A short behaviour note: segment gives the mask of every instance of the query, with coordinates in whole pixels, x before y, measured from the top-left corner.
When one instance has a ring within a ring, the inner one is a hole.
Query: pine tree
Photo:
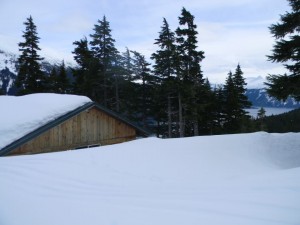
[[[67,73],[64,61],[63,60],[59,68],[59,72],[57,78],[57,83],[58,93],[69,93],[70,91],[70,82],[68,76],[67,78]]]
[[[58,75],[57,71],[56,66],[52,66],[54,67],[52,68],[48,78],[47,78],[48,80],[47,85],[48,83],[47,88],[47,92],[52,93],[58,93],[57,85]]]
[[[176,31],[177,37],[179,56],[181,60],[181,78],[185,80],[193,80],[191,81],[202,79],[202,76],[200,67],[200,63],[204,57],[204,51],[197,51],[197,36],[198,32],[196,30],[197,26],[194,22],[194,16],[184,8],[182,10],[181,17],[179,17],[179,23],[181,27],[178,27]]]
[[[88,67],[89,61],[91,60],[92,56],[92,52],[89,50],[87,38],[85,37],[79,41],[72,42],[74,43],[72,44],[76,46],[73,52],[72,53],[74,54],[74,58],[75,60],[82,70],[86,70]]]
[[[155,39],[156,41],[154,44],[158,45],[159,49],[156,53],[153,53],[151,59],[155,60],[155,64],[153,65],[154,71],[157,75],[158,76],[165,80],[167,80],[175,76],[175,71],[176,65],[175,67],[176,59],[175,61],[176,55],[175,36],[174,32],[172,32],[166,19],[164,17],[163,22],[163,27],[162,25],[161,30],[159,33],[159,38]]]
[[[260,131],[265,131],[267,130],[266,123],[265,118],[266,120],[266,110],[262,107],[258,110],[257,115],[255,123],[256,121],[256,129]]]
[[[159,38],[155,39],[156,41],[154,44],[158,45],[159,49],[154,53],[153,53],[151,58],[153,59],[155,63],[153,66],[154,72],[160,80],[160,90],[158,90],[160,93],[159,101],[157,101],[160,106],[160,110],[157,111],[157,120],[164,120],[167,116],[168,133],[168,137],[172,137],[172,114],[174,107],[172,103],[172,99],[176,93],[176,85],[175,81],[176,71],[176,55],[177,57],[176,50],[175,41],[176,41],[174,32],[172,32],[166,19],[164,17],[163,21],[163,25],[159,34]]]
[[[224,87],[225,106],[224,115],[225,118],[224,123],[224,127],[227,132],[232,133],[237,132],[239,126],[238,125],[237,117],[238,103],[237,93],[235,87],[235,85],[233,79],[233,75],[231,71],[230,71],[227,78],[226,79]]]
[[[134,62],[132,55],[132,53],[127,47],[125,51],[119,56],[118,61],[119,62],[116,62],[117,67],[115,71],[116,71],[115,81],[117,81],[117,86],[115,85],[116,94],[118,89],[119,96],[119,100],[120,112],[127,116],[128,118],[132,118],[132,114],[134,114],[134,99],[136,99],[136,97],[135,90],[137,85],[134,81],[133,83],[134,77]]]
[[[21,53],[18,59],[19,66],[18,75],[16,81],[16,85],[19,89],[19,94],[28,94],[32,93],[43,92],[45,87],[45,81],[46,81],[44,73],[42,72],[40,64],[43,59],[39,56],[37,52],[41,50],[38,45],[40,37],[38,37],[36,25],[35,25],[31,16],[30,16],[24,24],[26,27],[24,32],[22,36],[25,40],[19,43],[19,50]]]
[[[257,117],[258,119],[262,119],[262,118],[266,117],[266,110],[262,107],[258,110]]]
[[[1,88],[0,89],[0,95],[5,95],[5,91]]]
[[[290,12],[286,12],[283,16],[282,14],[279,22],[270,26],[270,31],[276,39],[276,42],[273,48],[273,54],[267,57],[270,61],[278,63],[284,63],[285,68],[289,71],[289,75],[286,74],[282,75],[270,75],[267,77],[268,81],[266,84],[268,87],[267,91],[271,95],[275,97],[280,100],[286,100],[290,96],[295,98],[300,102],[300,38],[299,34],[300,30],[300,0],[288,0],[290,7],[291,5],[292,11]]]
[[[230,71],[229,73],[224,86],[225,104],[225,120],[224,125],[227,132],[232,133],[241,132],[245,130],[244,123],[247,123],[249,119],[245,110],[245,108],[250,108],[251,104],[245,95],[246,87],[245,89],[246,83],[243,77],[243,73],[241,69],[240,65],[238,65],[234,74]]]
[[[213,119],[214,117],[213,124],[213,134],[221,134],[224,132],[225,114],[226,102],[225,91],[224,91],[222,86],[217,86],[219,87],[215,87],[213,92],[212,109]]]
[[[90,60],[92,54],[91,53],[88,48],[88,42],[86,37],[85,37],[79,41],[75,41],[74,40],[73,45],[77,46],[75,48],[72,52],[75,62],[76,60],[77,66],[74,68],[72,68],[72,72],[74,79],[74,81],[72,85],[72,92],[75,94],[84,95],[88,95],[85,93],[84,86],[84,71],[87,70],[88,66],[88,60]]]
[[[112,61],[113,66],[112,66],[110,71],[112,78],[112,84],[113,88],[111,100],[111,108],[118,112],[124,111],[124,107],[127,103],[126,99],[127,95],[126,90],[127,92],[128,83],[130,82],[131,78],[131,71],[127,70],[123,63],[124,57],[120,54],[116,54]]]
[[[201,87],[197,89],[196,96],[200,96],[202,97],[197,97],[197,103],[195,107],[197,107],[199,126],[199,130],[200,134],[212,134],[213,132],[214,122],[216,118],[216,116],[214,113],[214,104],[215,98],[214,93],[211,87],[211,85],[207,77],[204,81],[204,83]]]
[[[246,108],[250,108],[252,104],[248,99],[246,95],[245,96],[246,90],[246,86],[247,84],[243,76],[243,73],[239,64],[238,65],[234,74],[233,79],[235,86],[237,94],[238,102],[238,108],[237,113],[238,111],[239,125],[239,131],[242,132],[246,132],[250,130],[251,128],[249,125],[250,122],[250,115],[249,117],[247,110],[246,112]],[[249,126],[249,127],[249,129],[246,127]]]
[[[95,58],[92,51],[89,48],[87,39],[84,38],[79,41],[75,41],[73,44],[76,46],[73,52],[75,61],[77,62],[79,66],[73,70],[73,72],[75,79],[74,85],[73,89],[76,94],[86,95],[94,101],[98,102],[103,103],[104,101],[103,95],[101,91],[103,90],[103,66],[100,64],[99,59]]]
[[[100,64],[102,65],[102,83],[98,85],[102,86],[104,100],[102,102],[104,106],[109,107],[109,97],[110,99],[109,93],[112,89],[112,74],[111,72],[113,65],[114,60],[118,54],[118,50],[114,46],[115,41],[112,37],[109,23],[104,16],[102,21],[98,19],[98,24],[95,25],[94,30],[94,34],[90,35],[93,39],[90,43],[92,47],[91,47],[94,57],[98,59]]]
[[[178,97],[183,99],[179,101],[183,108],[178,110],[180,111],[184,109],[184,113],[187,121],[191,124],[194,135],[198,135],[198,119],[199,115],[195,106],[201,97],[196,95],[198,89],[203,87],[204,81],[200,65],[200,63],[204,58],[204,51],[197,51],[197,36],[198,32],[196,30],[197,26],[194,22],[194,16],[183,7],[179,21],[180,27],[177,28],[176,33],[177,37],[176,40],[178,44],[177,47],[179,62],[178,76],[180,80],[180,88],[181,92]],[[181,131],[181,137],[184,131]],[[183,124],[182,120],[179,124]]]
[[[243,109],[248,108],[252,107],[251,106],[251,102],[250,102],[245,94],[246,90],[246,87],[247,83],[245,82],[245,78],[243,77],[243,73],[239,64],[238,64],[234,74],[233,76],[233,80],[236,90],[238,101],[238,106],[240,109],[240,115],[246,115],[246,111]]]
[[[154,90],[156,83],[156,77],[151,74],[150,65],[145,58],[145,56],[136,51],[131,51],[133,54],[133,67],[134,81],[138,82],[135,88],[135,98],[134,102],[136,111],[136,115],[140,115],[139,118],[135,118],[142,123],[142,126],[147,127],[147,120],[151,114],[153,116],[154,96]]]
[[[132,81],[133,65],[131,54],[129,49],[126,46],[126,51],[122,53],[122,55],[120,59],[121,62],[120,62],[123,69],[123,75],[124,79],[128,81]]]

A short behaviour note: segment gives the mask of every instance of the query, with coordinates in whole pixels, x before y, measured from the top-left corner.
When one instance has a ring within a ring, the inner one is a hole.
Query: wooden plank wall
[[[44,152],[48,152],[66,150],[89,146],[92,145],[105,145],[119,143],[135,139],[136,135],[136,130],[132,127],[95,108],[92,108],[81,113],[54,127],[16,149],[12,151],[10,155],[35,153]]]

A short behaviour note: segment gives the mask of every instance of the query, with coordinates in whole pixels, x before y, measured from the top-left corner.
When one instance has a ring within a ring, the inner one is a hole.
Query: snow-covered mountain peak
[[[17,59],[17,55],[13,53],[2,51],[0,48],[0,70],[7,69],[5,68],[9,69],[9,71],[15,74],[17,73],[16,65]]]
[[[14,94],[13,86],[14,80],[15,80],[17,75],[18,59],[19,55],[18,54],[6,51],[0,48],[0,90],[4,91],[5,94]],[[53,58],[55,57],[40,55],[45,58],[44,59],[41,63],[42,70],[46,72],[46,73],[50,73],[51,69],[55,66],[60,66],[63,61],[63,59]],[[76,66],[75,62],[71,61],[64,61],[64,63],[67,68],[70,67],[74,67]]]
[[[265,88],[264,82],[266,82],[266,79],[261,76],[256,76],[258,77],[247,77],[245,80],[247,84],[247,89],[261,89]]]

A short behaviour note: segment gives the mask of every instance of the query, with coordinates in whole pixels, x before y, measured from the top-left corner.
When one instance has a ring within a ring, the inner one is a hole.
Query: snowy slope
[[[286,108],[299,108],[300,106],[300,102],[298,102],[294,99],[290,97],[285,101],[280,101],[275,98],[268,95],[266,90],[264,89],[247,89],[245,94],[252,103],[253,106],[263,107],[267,107]]]
[[[253,134],[227,135],[162,140],[154,138],[143,139],[121,144],[81,150],[37,155],[0,158],[0,225],[6,225],[146,225],[197,225],[201,224],[210,225],[293,225],[300,224],[300,133],[277,134],[255,133]]]
[[[6,52],[0,49],[0,89],[6,93],[9,93],[13,86],[13,82],[15,81],[17,72],[17,67],[16,69],[17,63],[17,55],[12,53]]]
[[[16,66],[17,60],[17,55],[13,54],[14,53],[5,52],[0,49],[0,70],[7,68],[8,69],[13,73],[16,74],[17,72]]]
[[[16,90],[13,84],[16,78],[17,74],[18,61],[19,53],[14,53],[5,51],[0,48],[0,88],[5,94],[14,95],[15,95],[16,91]],[[46,57],[44,54],[44,60],[42,60],[41,65],[42,70],[47,74],[49,74],[53,67],[57,67],[62,64],[62,59],[56,59],[52,57],[46,55]],[[66,68],[71,67],[73,68],[77,65],[73,62],[67,61],[63,62],[65,63]]]
[[[91,101],[88,97],[72,95],[50,94],[46,94],[34,94],[16,97],[17,96],[0,96],[0,104],[1,108],[0,115],[0,149],[4,147],[12,142],[33,131],[39,127],[57,118],[62,115],[79,107]]]
[[[247,84],[247,89],[263,89],[267,87],[264,84],[267,80],[261,76],[256,76],[258,77],[247,77],[246,76],[245,81]]]

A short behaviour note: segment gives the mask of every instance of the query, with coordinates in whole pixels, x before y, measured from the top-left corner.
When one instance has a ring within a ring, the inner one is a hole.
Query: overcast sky
[[[89,39],[89,35],[93,33],[94,24],[105,15],[110,24],[113,37],[116,41],[116,45],[119,51],[124,52],[126,47],[142,53],[148,57],[158,48],[153,44],[161,28],[163,17],[165,17],[174,31],[178,26],[178,17],[183,6],[195,16],[195,21],[198,27],[198,48],[206,53],[202,64],[202,68],[205,77],[208,77],[211,82],[223,82],[229,71],[235,69],[239,62],[245,77],[254,77],[285,72],[280,64],[274,64],[267,61],[266,55],[270,54],[274,43],[274,39],[269,32],[268,26],[279,21],[279,15],[291,10],[286,0],[189,0],[185,1],[173,0],[51,0],[0,0],[0,49],[18,52],[17,43],[23,41],[22,33],[25,29],[24,23],[31,14],[40,38],[41,56],[57,58],[63,60],[72,60],[73,42],[79,40],[85,36]]]

